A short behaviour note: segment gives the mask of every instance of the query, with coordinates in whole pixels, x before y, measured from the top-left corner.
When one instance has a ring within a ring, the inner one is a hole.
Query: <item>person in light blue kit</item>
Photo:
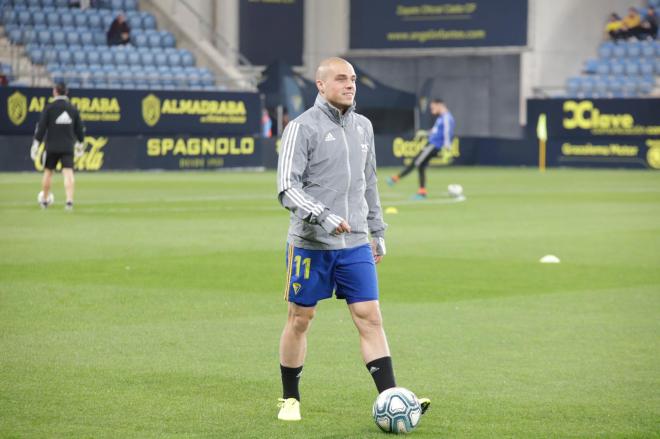
[[[359,335],[362,355],[379,393],[396,385],[389,348],[382,324],[375,264],[379,263],[386,253],[384,237],[386,225],[383,221],[377,185],[373,127],[369,120],[355,112],[356,74],[351,64],[340,58],[330,58],[321,62],[316,73],[316,84],[319,92],[314,106],[289,123],[283,133],[278,164],[278,200],[290,213],[290,223],[287,240],[286,263],[287,270],[284,297],[288,304],[288,317],[280,341],[280,368],[283,390],[278,419],[285,421],[301,420],[299,382],[306,353],[307,335],[318,301],[335,296],[346,301]],[[422,411],[426,411],[430,403],[429,399],[421,398]]]
[[[411,163],[398,174],[393,176],[388,179],[388,185],[392,186],[408,174],[417,167],[419,176],[419,188],[415,196],[416,199],[426,199],[427,195],[426,184],[426,168],[433,157],[437,156],[443,149],[450,150],[453,138],[455,123],[452,115],[443,101],[443,100],[436,98],[430,102],[430,110],[433,115],[437,117],[428,139],[429,143],[414,159]]]

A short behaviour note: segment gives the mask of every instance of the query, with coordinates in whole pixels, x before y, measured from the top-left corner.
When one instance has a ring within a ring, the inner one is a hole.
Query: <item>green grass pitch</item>
[[[77,210],[65,213],[61,175],[54,179],[56,205],[43,212],[36,206],[40,174],[0,174],[0,438],[383,438],[370,417],[376,391],[360,357],[357,335],[343,301],[322,301],[311,331],[302,385],[302,423],[277,422],[276,400],[280,393],[278,342],[287,309],[283,299],[285,238],[289,215],[275,201],[275,173],[123,173],[77,174]],[[386,214],[388,255],[379,267],[381,302],[399,384],[433,400],[433,405],[413,435],[420,438],[660,437],[660,173],[616,170],[550,170],[543,175],[532,169],[455,168],[430,171],[430,200],[411,202],[417,178],[413,175],[393,188],[381,185],[382,206],[398,208],[398,214]],[[462,183],[468,201],[453,204],[444,193],[447,183]],[[550,253],[561,258],[561,264],[539,264],[539,258]],[[382,169],[381,182],[391,170]]]

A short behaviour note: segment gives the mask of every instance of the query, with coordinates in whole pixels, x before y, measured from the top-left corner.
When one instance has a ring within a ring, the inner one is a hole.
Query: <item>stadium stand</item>
[[[217,90],[214,76],[209,69],[197,67],[194,54],[186,49],[177,49],[175,36],[166,30],[157,30],[157,21],[151,13],[137,10],[137,0],[100,0],[93,2],[94,6],[84,10],[68,8],[67,0],[0,0],[0,23],[4,28],[4,33],[16,51],[23,52],[34,66],[42,66],[52,82],[66,80],[70,87],[128,89],[140,88],[157,90],[162,89]],[[131,29],[131,45],[107,47],[106,31],[119,12],[124,13]]]
[[[569,77],[566,81],[566,96],[581,98],[604,98],[643,97],[652,95],[658,82],[657,78],[660,74],[660,42],[656,39],[642,39],[631,38],[615,41],[604,41],[598,48],[598,57],[589,59],[584,62],[583,75]],[[660,0],[649,0],[648,5],[657,9],[660,5]],[[644,13],[644,9],[640,9],[640,13]]]

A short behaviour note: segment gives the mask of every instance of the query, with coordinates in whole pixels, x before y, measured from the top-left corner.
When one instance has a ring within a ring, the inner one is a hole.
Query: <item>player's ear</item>
[[[324,85],[323,81],[319,80],[316,80],[317,90],[318,88],[319,93],[324,94]]]

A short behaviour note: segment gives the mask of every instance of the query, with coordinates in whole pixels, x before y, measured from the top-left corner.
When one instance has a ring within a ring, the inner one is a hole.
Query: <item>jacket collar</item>
[[[64,95],[59,95],[55,97],[54,96],[53,101],[62,100],[69,101],[68,96]]]
[[[355,109],[355,102],[342,114],[340,110],[332,105],[319,93],[316,98],[315,105],[323,112],[335,122],[341,126],[344,126],[346,121],[350,116]]]

